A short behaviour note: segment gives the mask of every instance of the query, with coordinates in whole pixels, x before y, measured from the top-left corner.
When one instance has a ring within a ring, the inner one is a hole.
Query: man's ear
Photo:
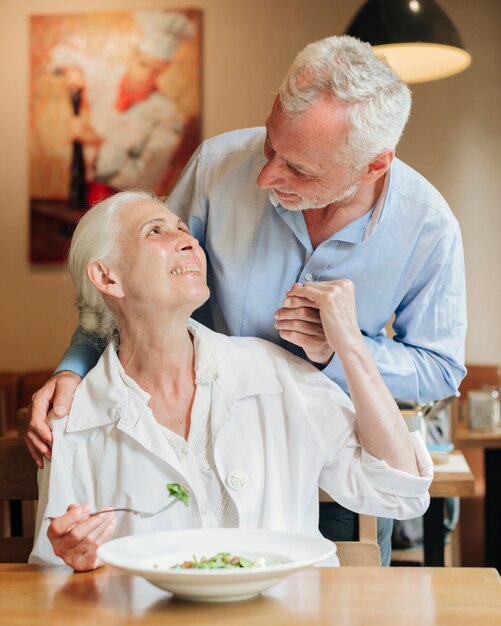
[[[389,170],[395,154],[393,149],[387,149],[378,154],[369,164],[361,178],[361,182],[364,184],[369,184],[373,183],[384,175]]]
[[[113,270],[109,268],[101,261],[94,261],[87,267],[87,274],[90,280],[103,294],[117,298],[122,298],[125,296],[118,276]]]

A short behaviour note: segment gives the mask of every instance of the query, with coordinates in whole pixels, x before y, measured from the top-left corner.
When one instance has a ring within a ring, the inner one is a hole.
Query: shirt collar
[[[66,428],[66,432],[75,432],[91,428],[103,426],[119,420],[121,416],[127,413],[129,402],[128,388],[123,382],[119,366],[119,361],[113,344],[109,344],[96,365],[84,378],[77,388],[69,414]]]
[[[221,392],[231,401],[254,395],[280,393],[282,389],[267,351],[257,349],[253,342],[260,342],[252,338],[231,339],[213,332],[191,319],[187,327],[194,338],[195,360],[195,383],[200,384],[217,382]],[[112,344],[109,344],[97,364],[83,380],[77,389],[68,419],[66,430],[72,432],[103,426],[119,420],[123,415],[127,415],[129,405],[133,405],[138,409],[147,405],[151,396],[139,386],[125,371]],[[252,366],[245,366],[249,361],[252,347]],[[141,411],[135,410],[139,417]]]
[[[217,381],[218,389],[231,401],[255,395],[267,395],[280,393],[283,389],[277,377],[273,361],[264,346],[267,342],[254,338],[248,337],[230,338],[210,330],[197,322],[190,320],[189,328],[199,346],[198,358],[200,362],[200,375],[208,376],[213,381]]]
[[[386,173],[382,191],[370,214],[370,218],[364,233],[363,240],[364,241],[368,240],[373,235],[378,223],[382,220],[387,197],[388,197],[388,190],[390,183],[391,173],[391,169],[390,167]]]
[[[194,339],[195,361],[195,385],[215,382],[219,375],[219,370],[216,356],[216,352],[213,346],[208,342],[203,340],[202,333],[198,330],[204,327],[191,319],[188,325],[188,329]]]
[[[188,330],[192,336],[194,341],[195,363],[195,385],[213,382],[218,377],[217,365],[214,352],[211,346],[201,341],[199,336],[196,331],[190,320],[188,326]],[[135,380],[126,373],[117,355],[115,353],[115,363],[122,381],[128,388],[142,399],[146,405],[150,401],[151,395],[141,388]]]
[[[341,241],[349,243],[361,243],[369,239],[374,233],[377,226],[383,217],[387,199],[391,176],[391,167],[386,174],[382,191],[373,207],[365,214],[347,225],[328,239],[330,241]],[[270,196],[269,199],[271,203],[284,220],[292,229],[306,249],[312,252],[302,212],[298,211],[291,211],[285,208]]]

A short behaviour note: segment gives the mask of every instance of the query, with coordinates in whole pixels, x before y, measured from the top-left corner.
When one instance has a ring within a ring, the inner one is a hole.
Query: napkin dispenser
[[[420,408],[416,407],[415,409],[400,409],[403,416],[409,431],[411,432],[416,431],[420,432],[424,442],[428,441],[427,440],[427,426],[425,416],[423,412]]]
[[[470,429],[475,430],[494,430],[499,426],[501,413],[499,393],[498,389],[487,389],[483,390],[468,391],[467,400],[468,420]]]
[[[397,400],[397,403],[410,432],[417,431],[421,433],[424,442],[428,444],[427,429],[427,423],[433,419],[454,400],[459,396],[459,392],[446,398],[439,400],[430,402],[426,404],[417,404],[411,401],[403,400]]]

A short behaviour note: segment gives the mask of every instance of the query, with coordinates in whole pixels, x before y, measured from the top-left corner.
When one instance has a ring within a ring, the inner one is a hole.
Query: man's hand
[[[277,328],[282,338],[303,348],[307,356],[312,362],[324,365],[330,361],[334,353],[344,348],[345,344],[359,338],[361,334],[357,323],[354,286],[350,280],[343,280],[296,284],[288,291],[282,307],[275,314]]]
[[[32,402],[28,409],[29,421],[25,441],[31,455],[39,467],[43,469],[43,458],[51,459],[52,432],[46,420],[51,407],[56,418],[68,415],[76,388],[82,379],[79,375],[69,371],[63,371],[55,375],[38,391],[32,397]]]
[[[114,514],[110,513],[89,517],[90,507],[82,504],[72,504],[67,508],[67,512],[52,521],[48,529],[47,534],[56,555],[63,559],[65,563],[77,571],[86,571],[96,569],[104,564],[98,557],[96,553],[98,547],[110,539],[116,526],[116,520]]]

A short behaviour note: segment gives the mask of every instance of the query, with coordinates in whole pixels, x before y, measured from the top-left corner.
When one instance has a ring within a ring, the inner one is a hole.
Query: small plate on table
[[[453,450],[455,446],[451,443],[443,443],[441,444],[427,444],[428,451],[429,451],[434,464],[436,465],[445,464],[449,461],[449,455]]]
[[[106,563],[135,575],[142,576],[151,583],[186,600],[210,602],[227,602],[252,598],[292,573],[323,561],[334,555],[336,551],[335,544],[324,538],[295,533],[254,529],[197,529],[170,531],[122,537],[108,542],[98,549],[98,556]],[[171,569],[177,564],[204,557],[208,559],[219,553],[227,553],[264,564],[256,567],[220,569]]]

